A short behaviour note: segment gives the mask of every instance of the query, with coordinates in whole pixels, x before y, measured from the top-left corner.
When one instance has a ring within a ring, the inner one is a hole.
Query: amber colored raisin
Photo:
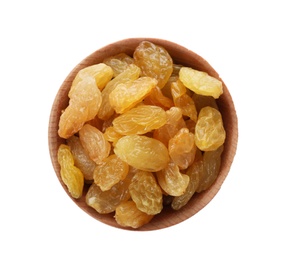
[[[144,76],[155,78],[158,82],[158,85],[161,89],[165,85],[172,73],[173,69],[173,61],[168,52],[162,47],[154,44],[148,41],[142,41],[137,47],[134,52],[133,56],[136,64],[140,67]]]
[[[178,210],[187,204],[195,192],[199,184],[200,173],[201,174],[203,170],[203,162],[204,161],[200,160],[195,162],[187,169],[186,174],[189,176],[190,180],[185,192],[180,196],[178,196],[174,197],[173,202],[172,200],[171,206],[173,209]]]
[[[133,58],[128,55],[124,53],[119,53],[119,54],[106,58],[103,62],[107,65],[111,67],[113,69],[114,75],[115,77],[121,73],[126,70],[129,64],[133,64],[134,62]]]
[[[166,115],[165,111],[161,108],[156,106],[145,105],[141,105],[131,109],[125,113],[119,116],[113,120],[113,126],[115,131],[123,135],[138,134],[143,134],[158,128],[162,126],[166,123]]]
[[[215,150],[221,146],[224,142],[226,137],[225,129],[224,128],[221,114],[218,110],[208,106],[201,109],[200,114],[199,112],[198,120],[195,127],[195,142],[198,148],[203,151],[210,151]]]
[[[162,91],[157,85],[151,92],[144,100],[144,103],[147,105],[155,105],[160,107],[166,110],[170,109],[174,105],[173,100],[163,95]]]
[[[67,138],[67,143],[70,148],[74,158],[75,166],[79,168],[82,172],[84,175],[85,180],[89,181],[93,181],[93,173],[96,166],[96,163],[92,160],[90,158],[83,147],[78,136],[73,136],[68,139]]]
[[[223,151],[224,147],[220,146],[219,148],[214,151],[210,151],[204,152],[203,157],[203,171],[202,176],[200,176],[199,184],[197,190],[195,191],[200,192],[207,189],[213,184],[217,177],[219,173],[221,164],[221,155]]]
[[[157,172],[156,174],[160,187],[168,194],[174,196],[180,196],[180,195],[184,194],[189,182],[189,176],[185,174],[181,173],[178,167],[175,163],[171,161],[163,170]]]
[[[90,186],[85,198],[87,205],[93,208],[98,212],[102,214],[106,214],[109,213],[114,212],[117,206],[123,201],[127,201],[130,197],[129,190],[128,192],[128,187],[130,183],[130,179],[126,178],[125,180],[119,182],[106,191],[102,191],[99,186],[98,186],[94,183]]]
[[[80,140],[85,150],[88,154],[89,156],[95,163],[100,164],[102,163],[104,159],[108,157],[111,149],[111,145],[110,144],[105,138],[103,133],[95,127],[92,126],[88,124],[86,124],[80,129],[79,134]]]
[[[159,128],[155,130],[154,129],[153,138],[154,138],[162,142],[167,147],[168,147],[168,143],[171,138],[182,128],[186,126],[185,122],[182,116],[182,111],[180,108],[176,107],[171,107],[170,109],[166,111],[167,120],[166,124]]]
[[[158,81],[153,78],[149,77],[141,77],[136,80],[132,82],[118,84],[114,89],[109,95],[109,101],[111,106],[116,112],[117,113],[121,114],[125,112],[133,107],[142,101],[146,96],[150,94],[151,90],[156,87]]]
[[[168,146],[169,154],[174,163],[178,165],[180,169],[187,169],[189,165],[190,166],[193,161],[195,157],[196,149],[197,149],[194,140],[194,134],[190,132],[187,128],[181,128],[174,137],[172,137],[169,141]]]
[[[116,88],[118,84],[131,82],[139,78],[141,71],[139,67],[133,64],[130,64],[123,72],[118,75],[108,83],[102,92],[102,103],[98,113],[98,117],[103,120],[108,120],[114,113],[114,109],[111,105],[109,100],[109,96],[112,91]]]
[[[69,192],[73,198],[79,198],[83,195],[82,194],[84,183],[84,177],[82,172],[75,166],[74,165],[74,161],[73,156],[68,145],[62,144],[59,147],[57,155],[61,170],[60,171],[61,178],[66,186],[67,186]]]
[[[134,201],[126,201],[121,203],[120,204],[116,209],[115,218],[115,219],[117,223],[121,226],[126,227],[131,227],[135,229],[140,227],[150,222],[154,215],[149,215],[139,210],[136,205]]]
[[[90,77],[86,77],[75,85],[73,92],[70,96],[69,105],[64,111],[60,118],[59,124],[59,128],[58,132],[59,136],[66,139],[79,131],[84,124],[86,122],[94,118],[97,114],[100,108],[102,102],[102,98],[101,93],[97,86],[94,78]]]
[[[160,213],[163,207],[162,202],[162,194],[161,189],[158,184],[154,176],[151,172],[142,171],[138,171],[134,176],[129,187],[129,191],[132,199],[136,204],[138,209],[150,215],[154,215]]]
[[[74,80],[73,81],[70,93],[71,94],[73,90],[73,87],[77,85],[80,81],[87,77],[92,77],[94,78],[99,89],[102,90],[106,85],[112,78],[114,73],[113,72],[112,68],[103,63],[99,63],[99,64],[92,65],[82,69],[78,72]]]
[[[186,67],[182,67],[179,72],[179,78],[182,83],[188,88],[198,94],[207,96],[211,96],[215,98],[219,98],[219,96],[223,93],[223,89],[222,82],[219,80],[209,75],[205,72],[200,71],[190,68]]]
[[[116,144],[114,149],[114,153],[118,156],[124,161],[135,168],[145,171],[152,171],[150,172],[158,171],[166,167],[170,159],[168,153],[168,151],[164,144],[159,141],[149,137],[137,135],[128,135],[120,138]]]
[[[113,154],[103,160],[102,164],[97,166],[94,171],[94,181],[101,189],[103,191],[109,190],[110,188],[121,180],[124,180],[128,173],[129,169],[129,165],[125,162],[120,159],[117,155]]]

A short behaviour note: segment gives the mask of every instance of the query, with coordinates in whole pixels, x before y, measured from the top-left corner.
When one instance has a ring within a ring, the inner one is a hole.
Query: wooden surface
[[[67,95],[73,80],[78,71],[83,68],[94,64],[102,62],[104,58],[123,52],[132,55],[135,48],[142,40],[148,40],[165,48],[173,58],[174,62],[180,64],[191,67],[195,69],[207,72],[210,75],[221,80],[217,72],[212,68],[210,64],[201,57],[193,52],[177,44],[165,40],[150,38],[132,38],[116,42],[106,46],[96,51],[87,57],[74,68],[61,85],[53,103],[50,116],[48,135],[50,156],[55,172],[65,191],[69,194],[68,190],[61,180],[60,173],[60,168],[57,159],[57,151],[60,144],[66,141],[62,139],[57,134],[60,115],[62,110],[66,108],[68,104],[68,97]],[[218,177],[214,184],[206,191],[194,195],[187,205],[178,211],[174,211],[167,207],[158,215],[153,218],[151,222],[145,225],[141,228],[136,230],[154,230],[168,227],[179,223],[189,218],[195,214],[208,204],[218,192],[222,184],[227,176],[233,161],[236,152],[238,137],[238,124],[236,112],[232,99],[227,88],[223,81],[223,93],[217,101],[219,108],[223,118],[226,135],[225,148],[222,157],[222,163],[220,172]],[[104,223],[115,227],[122,228],[114,220],[114,214],[103,215],[98,213],[92,208],[87,206],[85,202],[85,196],[88,187],[86,185],[82,198],[77,200],[71,198],[81,209],[96,219]]]

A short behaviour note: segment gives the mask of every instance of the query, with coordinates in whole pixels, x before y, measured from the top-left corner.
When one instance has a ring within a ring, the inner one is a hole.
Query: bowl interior
[[[236,152],[238,137],[238,127],[236,111],[230,94],[226,86],[217,73],[207,61],[195,53],[175,43],[161,39],[147,38],[130,38],[110,44],[96,51],[87,57],[76,66],[70,73],[64,81],[59,90],[56,96],[51,110],[48,133],[49,150],[52,163],[57,176],[65,191],[70,195],[60,176],[60,167],[57,160],[57,151],[60,144],[66,141],[58,136],[58,125],[61,112],[68,106],[68,93],[72,82],[78,71],[83,68],[101,62],[107,57],[123,52],[132,55],[135,49],[141,41],[146,40],[150,41],[163,47],[167,50],[173,59],[174,63],[180,64],[191,67],[198,70],[204,71],[223,82],[223,93],[218,100],[217,103],[223,118],[224,125],[226,132],[226,139],[222,156],[222,160],[221,169],[218,177],[212,186],[207,190],[200,193],[196,193],[191,199],[188,204],[178,211],[174,211],[168,207],[164,207],[163,211],[154,217],[151,222],[136,230],[155,230],[171,226],[179,223],[191,217],[199,211],[209,203],[219,190],[229,171]],[[80,199],[75,199],[71,198],[81,209],[96,219],[104,223],[114,227],[123,228],[117,224],[114,218],[114,213],[108,214],[100,214],[90,207],[85,204],[85,195],[89,186],[85,185],[83,195]]]

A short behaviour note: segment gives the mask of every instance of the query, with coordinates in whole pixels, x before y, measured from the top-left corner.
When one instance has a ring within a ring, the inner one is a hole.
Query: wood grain
[[[57,151],[60,144],[66,141],[62,139],[57,134],[60,115],[62,110],[66,108],[68,104],[68,92],[71,86],[72,81],[79,70],[85,67],[102,62],[104,58],[123,52],[131,55],[138,44],[143,40],[147,40],[164,47],[171,55],[175,63],[181,64],[206,72],[210,75],[222,81],[224,90],[218,101],[218,105],[222,115],[226,132],[225,148],[222,157],[222,163],[220,172],[218,177],[214,184],[207,190],[201,193],[194,195],[187,205],[178,211],[171,210],[169,207],[165,207],[161,213],[153,218],[151,222],[139,229],[143,231],[162,229],[179,223],[191,217],[207,205],[218,192],[229,172],[236,152],[238,139],[238,124],[236,112],[232,98],[226,86],[218,74],[207,61],[195,53],[175,43],[161,39],[149,38],[129,38],[108,45],[96,51],[81,61],[70,73],[66,78],[60,87],[52,106],[49,122],[48,137],[50,156],[56,174],[64,190],[69,194],[67,189],[60,177],[60,168],[57,159]],[[70,197],[79,207],[91,216],[101,222],[114,227],[121,228],[114,220],[113,214],[109,214],[105,215],[99,214],[93,209],[87,206],[85,202],[85,197],[88,187],[85,185],[83,197],[77,200]]]

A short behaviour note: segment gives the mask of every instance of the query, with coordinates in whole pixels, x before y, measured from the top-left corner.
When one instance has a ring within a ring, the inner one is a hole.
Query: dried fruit
[[[127,201],[130,197],[129,190],[128,192],[128,187],[130,183],[130,179],[126,178],[125,180],[119,182],[106,191],[102,191],[99,186],[98,186],[94,183],[90,186],[85,198],[86,200],[87,205],[93,208],[98,212],[102,214],[106,214],[109,213],[114,212],[117,206],[123,201]]]
[[[150,172],[158,171],[162,169],[167,165],[169,161],[169,157],[167,148],[159,141],[149,137],[137,135],[128,135],[120,138],[116,144],[114,149],[114,153],[124,161],[135,168],[145,171],[152,171]]]
[[[128,55],[124,53],[120,53],[116,55],[106,58],[103,62],[109,66],[113,69],[114,75],[115,77],[121,73],[126,70],[129,64],[133,64],[134,62],[133,58]]]
[[[142,41],[137,47],[134,52],[133,56],[136,64],[140,67],[144,76],[155,78],[158,82],[158,85],[161,89],[165,85],[173,71],[173,63],[172,59],[167,51],[162,47],[154,44],[148,41]]]
[[[211,96],[215,98],[218,98],[223,92],[222,82],[219,80],[209,75],[205,72],[200,71],[190,68],[186,67],[182,67],[179,72],[179,78],[182,83],[188,88],[198,94],[206,96]]]
[[[111,147],[110,143],[106,140],[103,133],[95,127],[92,126],[88,124],[86,124],[80,129],[79,134],[80,140],[85,150],[89,156],[95,163],[100,164],[102,163],[104,159],[108,157],[109,153],[110,153]]]
[[[145,105],[141,105],[131,109],[125,113],[119,116],[113,120],[113,124],[114,130],[122,135],[139,134],[143,134],[149,132],[162,126],[166,123],[166,115],[165,111],[161,108],[156,106]]]
[[[60,165],[61,169],[60,171],[61,177],[64,183],[67,187],[72,197],[77,199],[81,197],[82,195],[83,188],[84,184],[84,177],[82,172],[75,166],[74,165],[74,160],[72,154],[68,145],[62,144],[59,147],[57,157],[58,155],[58,161]]]
[[[180,108],[176,107],[171,107],[166,113],[167,120],[166,124],[161,127],[160,128],[155,130],[152,137],[162,142],[167,147],[168,147],[168,143],[171,138],[182,128],[186,126],[185,122],[182,116],[182,111]]]
[[[136,204],[138,209],[150,215],[154,215],[160,213],[163,207],[162,202],[162,194],[161,189],[158,185],[156,180],[154,176],[151,172],[142,171],[138,171],[134,176],[131,183],[129,187],[129,191],[132,199]]]
[[[77,167],[81,170],[84,176],[85,180],[89,181],[93,181],[93,173],[96,166],[96,163],[92,160],[90,158],[84,149],[79,139],[79,137],[75,136],[73,136],[68,139],[67,138],[67,143],[70,148],[71,151],[74,159],[75,165]]]
[[[141,77],[136,80],[132,82],[122,83],[117,85],[114,89],[109,95],[109,100],[111,107],[113,107],[116,112],[117,113],[121,114],[127,111],[139,103],[150,93],[152,89],[156,87],[157,83],[157,80],[153,78],[149,77]]]
[[[200,176],[199,184],[197,190],[195,191],[200,192],[207,189],[213,184],[217,177],[219,173],[221,164],[221,155],[223,151],[223,146],[222,146],[217,149],[218,150],[205,152],[203,156],[203,171],[202,176]]]
[[[208,106],[201,109],[200,114],[199,112],[198,120],[195,127],[195,142],[198,148],[203,151],[210,151],[215,150],[221,146],[224,142],[226,137],[225,129],[224,128],[222,119],[221,114],[218,110]]]
[[[90,77],[86,77],[74,86],[73,91],[70,95],[69,105],[60,117],[58,133],[60,137],[67,139],[80,130],[84,124],[86,122],[94,118],[97,114],[99,110],[102,100],[101,93],[97,86],[94,78]]]
[[[100,109],[98,113],[98,117],[103,120],[108,120],[114,113],[114,109],[111,105],[109,99],[110,93],[115,89],[118,84],[132,82],[137,79],[139,78],[141,72],[140,68],[133,64],[130,64],[123,72],[118,75],[108,83],[102,92],[102,103]]]
[[[112,68],[103,63],[99,63],[82,69],[78,72],[74,80],[73,81],[71,89],[69,95],[72,94],[74,86],[76,86],[79,82],[88,77],[90,77],[94,78],[99,89],[102,90],[106,85],[112,78],[114,73],[113,72]]]
[[[185,192],[180,196],[178,196],[174,197],[173,202],[172,200],[171,206],[174,210],[178,210],[187,204],[188,202],[196,191],[197,188],[199,184],[199,178],[203,171],[203,162],[204,161],[200,160],[195,162],[190,166],[186,172],[187,176],[188,175],[190,180]]]
[[[185,191],[188,185],[189,181],[189,176],[180,172],[178,167],[175,163],[171,161],[163,170],[157,172],[156,174],[160,187],[169,195],[175,196],[179,196],[183,194]]]
[[[136,229],[151,221],[153,217],[153,215],[149,215],[139,210],[136,205],[135,202],[131,201],[124,201],[126,202],[122,202],[119,206],[117,206],[115,214],[115,219],[118,224],[124,227],[131,227]]]
[[[97,166],[94,171],[94,181],[101,189],[103,191],[109,190],[110,188],[121,180],[124,180],[128,173],[129,169],[129,168],[128,164],[120,159],[117,155],[113,154],[103,160],[102,164]]]
[[[101,214],[115,212],[115,219],[118,224],[125,227],[138,228],[147,223],[157,214],[161,212],[164,206],[177,210],[185,206],[195,193],[208,189],[215,181],[220,171],[221,157],[226,136],[221,115],[216,102],[223,90],[222,82],[204,72],[185,67],[180,64],[175,64],[167,51],[162,47],[144,40],[136,48],[132,57],[123,53],[106,58],[103,62],[85,68],[79,71],[74,80],[68,95],[69,104],[60,117],[58,135],[66,140],[67,145],[60,145],[57,156],[61,167],[61,176],[72,197],[79,198],[82,194],[85,179],[87,187],[86,204]]]
[[[168,147],[169,154],[174,163],[179,166],[180,169],[187,169],[189,165],[190,166],[193,161],[195,157],[196,150],[196,146],[194,140],[194,134],[193,134],[186,128],[181,128],[174,137],[173,137],[169,140]]]

